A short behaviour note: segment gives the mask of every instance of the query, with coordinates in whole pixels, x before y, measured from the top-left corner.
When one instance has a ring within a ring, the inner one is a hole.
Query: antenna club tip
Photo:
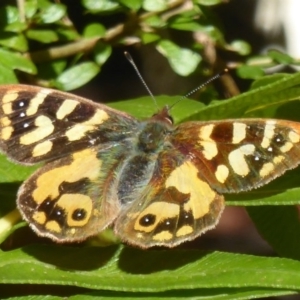
[[[224,68],[223,71],[220,72],[220,75],[223,75],[229,73],[229,69],[228,68]]]
[[[127,59],[127,60],[132,61],[132,58],[129,52],[125,51],[124,50],[124,54]]]

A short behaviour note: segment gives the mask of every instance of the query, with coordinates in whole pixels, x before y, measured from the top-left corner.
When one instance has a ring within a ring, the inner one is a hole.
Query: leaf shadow
[[[81,247],[54,245],[31,245],[22,248],[22,251],[41,262],[52,265],[62,270],[73,271],[90,271],[100,269],[116,263],[118,268],[124,273],[133,274],[149,274],[159,272],[175,270],[179,269],[200,259],[206,256],[208,252],[194,250],[172,249],[161,249],[147,250],[137,249],[125,246],[123,247],[118,246],[100,247]]]
[[[165,271],[169,271],[179,269],[184,266],[194,262],[206,256],[209,252],[187,249],[189,250],[179,249],[165,249],[167,248],[160,249],[156,248],[156,249],[145,250],[132,248],[128,247],[124,247],[119,255],[118,266],[121,270],[127,273],[134,274],[147,274]]]
[[[113,259],[117,252],[120,246],[100,247],[85,247],[81,246],[75,247],[73,243],[71,246],[51,245],[32,245],[21,248],[25,253],[44,263],[52,265],[62,270],[83,271],[90,271],[98,269],[104,267]]]

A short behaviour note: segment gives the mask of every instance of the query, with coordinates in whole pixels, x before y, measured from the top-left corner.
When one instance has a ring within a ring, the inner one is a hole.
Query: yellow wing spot
[[[0,123],[1,121],[1,126],[3,127],[11,125],[11,120],[7,117],[2,117]]]
[[[85,136],[86,132],[94,130],[95,128],[109,118],[109,115],[103,110],[97,109],[97,110],[93,117],[86,121],[75,125],[68,130],[67,130],[65,134],[69,141],[72,141],[79,140]]]
[[[204,156],[207,160],[210,160],[215,157],[218,153],[217,145],[216,144],[214,140],[210,138],[212,132],[215,126],[214,124],[209,124],[211,125],[206,125],[202,127],[201,127],[199,135],[200,143],[200,144],[203,148],[202,152]]]
[[[246,135],[246,124],[242,123],[234,122],[233,125],[233,133],[232,142],[233,144],[237,144],[241,142],[241,141],[245,139]]]
[[[40,212],[36,211],[38,212],[34,212],[33,217],[32,217],[35,222],[41,225],[45,224],[46,220],[47,220],[46,215],[44,212]]]
[[[249,167],[245,159],[245,156],[253,154],[255,150],[255,146],[251,144],[247,144],[242,146],[237,149],[230,152],[228,156],[229,163],[233,170],[237,175],[244,176],[248,175],[250,171]]]
[[[292,143],[294,143],[294,144],[299,142],[300,141],[300,137],[299,134],[295,133],[297,132],[291,131],[290,131],[288,135],[289,138]]]
[[[37,157],[48,153],[50,152],[53,146],[53,143],[50,141],[44,141],[44,142],[37,144],[34,148],[32,154],[33,157]]]
[[[2,117],[0,120],[1,135],[1,139],[6,140],[8,140],[11,136],[13,131],[13,127],[9,126],[11,124],[11,120],[7,117]]]
[[[92,205],[92,200],[89,196],[81,194],[63,194],[59,199],[57,203],[58,206],[64,209],[64,210],[67,214],[67,223],[69,227],[76,227],[86,225],[91,215],[92,209],[93,203]],[[73,220],[72,215],[76,209],[83,209],[86,213],[86,214],[82,220]]]
[[[6,140],[10,139],[11,136],[14,130],[13,131],[13,127],[10,126],[2,128],[1,133],[1,139]]]
[[[16,91],[11,91],[9,92],[3,96],[2,101],[2,103],[8,103],[12,102],[18,98],[19,93]]]
[[[2,105],[2,107],[4,114],[8,115],[12,113],[12,103],[6,103]]]
[[[280,163],[285,159],[284,156],[280,155],[273,158],[273,160],[274,164],[279,164]]]
[[[68,99],[66,99],[59,108],[56,114],[57,119],[63,120],[61,119],[63,119],[74,111],[74,109],[78,106],[79,102],[74,100]]]
[[[21,136],[20,139],[20,144],[25,145],[29,145],[37,142],[43,139],[51,134],[54,130],[54,126],[52,123],[51,119],[45,116],[41,115],[35,119],[35,124],[37,128],[30,132]]]
[[[289,142],[287,142],[282,146],[280,147],[280,151],[283,153],[285,153],[289,151],[293,148],[293,143]]]
[[[263,165],[259,173],[261,177],[265,177],[271,174],[274,170],[274,164],[270,162],[268,163],[263,164]]]
[[[264,132],[263,140],[262,141],[261,146],[264,148],[268,148],[270,144],[271,139],[274,137],[275,131],[274,132],[275,128],[276,121],[272,120],[268,120],[265,125]]]
[[[224,165],[219,165],[216,170],[215,175],[217,179],[220,183],[225,183],[226,180],[229,174],[229,169]]]
[[[29,106],[26,111],[26,115],[29,116],[36,114],[38,110],[40,104],[42,104],[47,96],[47,95],[51,93],[51,90],[45,89],[41,89],[40,92],[37,93],[35,97],[30,100]]]
[[[59,224],[55,221],[51,220],[53,221],[48,221],[45,225],[46,230],[50,231],[51,232],[60,233],[62,229]]]
[[[209,212],[210,205],[214,200],[217,194],[210,188],[209,184],[202,180],[198,176],[198,170],[189,160],[180,166],[173,170],[167,179],[165,184],[167,189],[169,187],[174,187],[180,192],[186,194],[190,194],[190,198],[188,202],[184,204],[184,211],[191,211],[195,219],[199,219]]]
[[[161,201],[159,202],[155,202],[149,205],[146,209],[141,212],[134,225],[134,229],[138,231],[142,231],[148,233],[153,231],[157,225],[157,224],[162,222],[166,219],[179,217],[180,209],[179,205]],[[152,224],[148,226],[143,226],[140,222],[143,218],[148,215],[152,215],[155,216],[155,222]]]
[[[49,170],[44,173],[40,174],[36,182],[37,188],[34,190],[32,195],[34,200],[38,204],[42,203],[48,196],[51,199],[56,199],[59,195],[59,189],[60,185],[64,182],[75,182],[80,180],[84,178],[88,178],[92,180],[98,178],[101,168],[102,163],[97,157],[97,153],[91,149],[87,149],[82,151],[74,153],[72,157],[73,161],[68,165],[66,165]]]
[[[3,102],[2,108],[4,113],[7,114],[11,114],[12,112],[12,102],[16,100],[18,97],[18,92],[10,92],[6,94],[5,94],[2,99],[2,104]]]
[[[172,239],[173,238],[173,234],[172,234],[168,231],[163,231],[159,233],[158,233],[152,237],[153,240],[162,242],[164,241],[168,241]]]
[[[194,230],[191,226],[185,225],[183,226],[177,230],[176,235],[178,237],[187,235],[191,234]]]

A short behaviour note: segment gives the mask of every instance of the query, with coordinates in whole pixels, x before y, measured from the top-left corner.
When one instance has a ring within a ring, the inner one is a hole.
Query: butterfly
[[[2,85],[0,89],[0,149],[14,162],[26,165],[45,163],[22,184],[18,192],[17,205],[23,217],[38,235],[49,238],[57,242],[75,242],[84,240],[99,233],[109,226],[113,226],[115,232],[125,243],[142,248],[157,246],[173,247],[197,237],[216,226],[224,208],[224,193],[237,193],[260,187],[299,164],[300,150],[300,124],[296,122],[271,119],[236,119],[216,121],[191,121],[174,126],[167,106],[147,120],[140,121],[125,113],[68,93],[38,87],[22,85]]]

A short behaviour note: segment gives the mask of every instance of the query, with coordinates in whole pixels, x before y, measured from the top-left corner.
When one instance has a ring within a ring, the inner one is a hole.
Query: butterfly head
[[[154,121],[155,122],[157,121],[165,123],[171,125],[175,124],[174,123],[173,117],[170,114],[170,108],[168,106],[164,106],[163,109],[162,109],[151,117],[150,121]]]

